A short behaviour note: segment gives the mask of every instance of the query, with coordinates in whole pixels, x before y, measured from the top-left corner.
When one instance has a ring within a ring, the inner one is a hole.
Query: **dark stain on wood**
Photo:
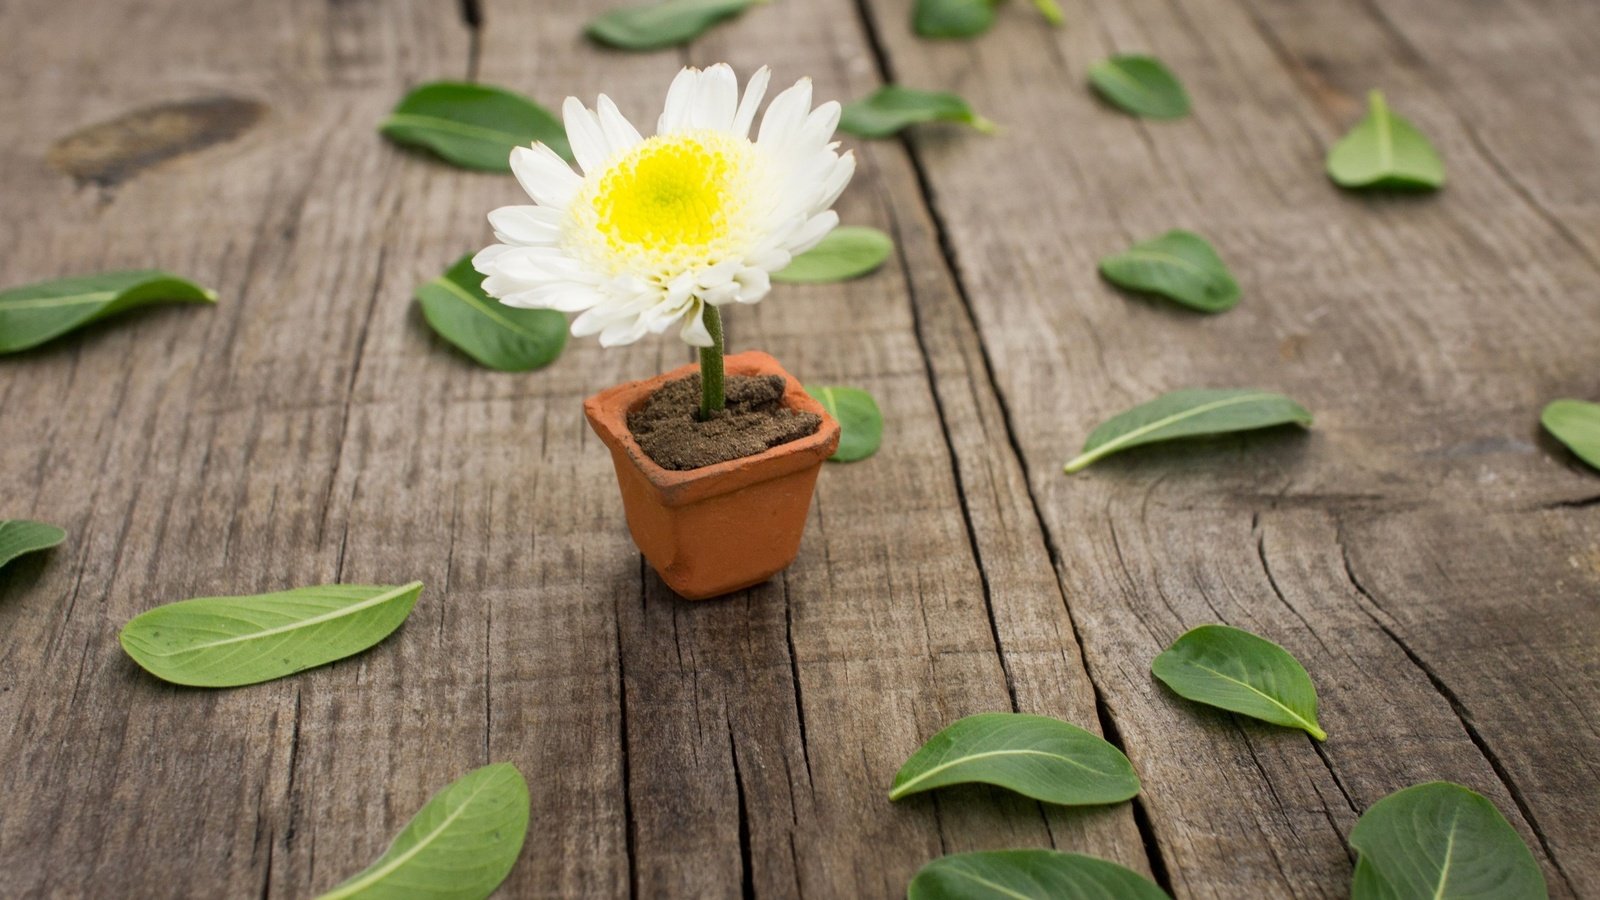
[[[259,121],[267,108],[257,101],[225,96],[173,102],[146,107],[79,130],[55,143],[47,156],[53,166],[81,182],[88,182],[111,187],[167,160],[232,140]]]

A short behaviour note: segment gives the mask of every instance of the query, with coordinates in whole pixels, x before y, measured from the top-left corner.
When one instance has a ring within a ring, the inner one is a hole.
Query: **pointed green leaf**
[[[475,770],[434,795],[398,835],[385,853],[369,867],[322,896],[318,900],[416,900],[481,900],[491,895],[513,868],[524,846],[530,811],[529,791],[522,774],[510,763],[497,763]]]
[[[1368,807],[1349,834],[1349,843],[1359,854],[1352,887],[1352,900],[1411,900],[1415,898],[1471,898],[1475,900],[1540,900],[1549,896],[1541,868],[1514,827],[1488,799],[1456,783],[1432,782],[1401,789]]]
[[[995,129],[994,124],[976,114],[965,100],[953,93],[917,90],[896,85],[885,85],[865,98],[845,104],[838,129],[865,138],[882,138],[891,136],[912,125],[933,122],[964,123],[981,132],[992,133]]]
[[[1293,423],[1308,427],[1312,421],[1311,414],[1298,404],[1283,395],[1251,389],[1192,389],[1171,392],[1111,418],[1091,432],[1080,455],[1066,464],[1065,472],[1076,472],[1109,455],[1131,447],[1179,438],[1235,432]]]
[[[896,775],[888,798],[893,800],[942,786],[979,782],[1006,788],[1037,800],[1062,805],[1092,805],[1122,802],[1139,793],[1140,782],[1125,754],[1097,735],[1053,717],[1014,713],[985,713],[962,718],[938,733],[909,758]]]
[[[188,281],[158,270],[137,270],[69,278],[27,285],[0,292],[0,353],[10,353],[31,348],[95,321],[140,306],[172,302],[215,303],[215,294]]]
[[[565,316],[553,310],[511,308],[486,295],[481,288],[483,276],[472,267],[472,256],[461,257],[443,276],[419,287],[416,295],[427,321],[439,335],[485,366],[503,371],[518,372],[541,368],[557,358],[566,344],[567,324]]]
[[[829,460],[840,462],[852,462],[871,457],[881,445],[884,419],[871,393],[856,388],[839,386],[809,386],[805,389],[815,399],[841,424],[840,444]]]
[[[1575,455],[1596,469],[1600,469],[1600,404],[1571,399],[1560,399],[1547,404],[1541,416],[1541,422],[1545,429],[1567,446]]]
[[[876,270],[893,252],[894,247],[892,239],[882,231],[873,228],[844,226],[836,228],[811,249],[794,258],[787,267],[770,275],[773,281],[797,283],[836,282],[861,276]]]
[[[615,48],[638,51],[658,49],[687,43],[712,27],[766,0],[666,0],[658,3],[616,9],[599,16],[588,24],[586,32],[592,40]]]
[[[28,520],[0,520],[0,569],[22,555],[58,546],[65,538],[67,532],[55,526]]]
[[[1302,729],[1319,741],[1327,738],[1317,719],[1317,695],[1308,673],[1293,656],[1276,644],[1244,630],[1221,625],[1203,625],[1186,632],[1152,662],[1152,672],[1173,691],[1184,698],[1284,726]]]
[[[510,173],[509,157],[513,148],[541,141],[569,161],[573,159],[562,123],[546,109],[520,94],[487,85],[442,81],[421,85],[406,95],[380,126],[380,132],[397,143],[426,149],[447,161],[466,168]]]
[[[1140,874],[1112,862],[1084,855],[1039,849],[961,853],[941,857],[925,865],[911,881],[907,894],[908,900],[1171,900],[1165,891]]]
[[[1172,230],[1159,237],[1136,244],[1122,253],[1106,257],[1099,262],[1100,271],[1111,282],[1126,289],[1163,295],[1190,308],[1213,313],[1230,309],[1237,304],[1240,294],[1239,286],[1214,248],[1201,236],[1188,231]]]
[[[1144,55],[1116,55],[1093,65],[1088,73],[1091,84],[1104,98],[1124,111],[1137,116],[1159,119],[1181,118],[1190,112],[1190,101],[1184,88],[1175,75],[1159,59]]]
[[[937,38],[965,38],[982,34],[993,25],[999,0],[917,0],[913,9],[913,23],[916,33],[924,37]]]
[[[1442,161],[1426,137],[1407,120],[1390,111],[1381,90],[1369,93],[1369,114],[1330,150],[1326,162],[1328,175],[1343,188],[1373,187],[1391,189],[1433,190],[1443,185],[1445,174]]]
[[[402,586],[327,585],[252,596],[198,598],[156,607],[129,621],[118,637],[129,656],[154,676],[173,683],[201,687],[232,687],[272,680],[356,654],[380,642],[399,627],[409,615],[423,587],[419,581]]]

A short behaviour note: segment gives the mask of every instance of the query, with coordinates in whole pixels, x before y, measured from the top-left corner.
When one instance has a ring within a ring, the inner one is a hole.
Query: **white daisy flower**
[[[581,312],[571,326],[574,336],[598,335],[602,346],[624,345],[675,326],[684,341],[700,348],[716,344],[705,320],[720,330],[715,308],[731,303],[758,303],[770,290],[769,275],[821,240],[839,221],[831,207],[854,173],[854,155],[839,153],[833,138],[841,106],[832,100],[813,108],[811,80],[804,78],[772,100],[752,141],[750,132],[771,75],[765,66],[750,79],[741,98],[733,69],[720,63],[705,70],[683,68],[671,84],[654,137],[643,138],[604,94],[593,111],[569,96],[563,108],[566,130],[581,176],[542,143],[512,150],[511,169],[535,204],[498,208],[488,215],[498,241],[473,258],[486,292],[509,306]]]

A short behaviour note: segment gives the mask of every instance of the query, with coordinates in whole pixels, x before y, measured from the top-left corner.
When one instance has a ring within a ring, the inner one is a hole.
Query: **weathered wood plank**
[[[785,579],[724,604],[684,605],[643,573],[623,531],[606,460],[576,412],[586,392],[676,363],[680,351],[665,343],[607,355],[577,342],[551,371],[513,378],[475,369],[427,333],[409,303],[411,288],[484,239],[483,211],[516,198],[510,179],[462,174],[384,145],[368,129],[408,83],[472,69],[548,100],[609,90],[642,118],[651,115],[677,62],[664,55],[617,63],[574,37],[592,9],[552,13],[489,5],[477,36],[452,11],[321,5],[144,34],[154,21],[188,20],[174,3],[169,16],[111,18],[54,58],[10,57],[20,78],[53,68],[72,73],[62,92],[13,95],[11,118],[47,123],[8,186],[37,208],[6,281],[151,260],[219,286],[225,303],[201,314],[156,311],[24,357],[0,402],[5,429],[31,439],[5,443],[8,495],[34,497],[25,512],[64,523],[79,537],[67,552],[7,583],[4,704],[17,725],[0,746],[12,803],[0,821],[5,890],[91,893],[112,878],[127,893],[310,895],[364,864],[433,790],[475,764],[511,758],[535,785],[529,848],[506,890],[510,895],[737,894],[896,895],[917,866],[944,848],[1056,843],[1146,865],[1128,809],[1069,815],[984,790],[892,807],[883,796],[890,775],[915,744],[959,714],[1014,705],[1094,724],[1095,706],[1014,456],[982,438],[999,414],[968,319],[925,310],[961,311],[903,154],[872,154],[846,214],[898,228],[906,265],[847,288],[805,288],[732,324],[738,340],[772,349],[808,376],[869,386],[891,412],[896,439],[873,464],[828,471],[802,563]],[[396,639],[360,658],[283,682],[218,695],[176,691],[147,680],[115,649],[115,626],[158,601],[341,579],[379,581],[425,579],[424,601]],[[88,122],[204,84],[262,100],[268,113],[245,137],[132,174],[114,187],[77,189],[41,166],[50,137],[70,130],[64,97],[105,81],[77,56],[132,35],[172,67],[160,80],[111,84],[103,108],[72,108]],[[783,67],[807,72],[813,51],[858,61],[846,94],[875,83],[861,32],[849,18],[841,29],[806,30]],[[65,252],[90,223],[117,241],[114,253]],[[61,5],[10,13],[40,29],[82,14]],[[744,24],[763,43],[814,18],[794,16]],[[182,229],[156,231],[150,210],[178,207]],[[231,862],[201,871],[190,860],[214,855]],[[916,279],[919,310],[910,305],[904,272]],[[941,404],[982,416],[940,418]]]
[[[1315,53],[1308,97],[1278,62],[1286,41],[1258,28],[1258,15],[1233,3],[1066,5],[1072,29],[1051,33],[1018,8],[982,41],[935,45],[905,35],[906,2],[871,5],[890,69],[907,84],[958,89],[1006,130],[993,141],[925,130],[914,138],[1050,535],[1093,676],[1145,778],[1156,837],[1179,896],[1338,896],[1348,889],[1349,861],[1343,838],[1359,809],[1406,783],[1439,776],[1467,782],[1493,797],[1545,860],[1555,895],[1580,894],[1594,876],[1594,825],[1554,798],[1579,786],[1594,793],[1592,722],[1569,701],[1513,710],[1506,680],[1584,695],[1593,689],[1595,612],[1570,598],[1596,593],[1592,537],[1573,512],[1521,512],[1592,495],[1592,481],[1534,442],[1538,408],[1553,390],[1591,388],[1600,323],[1577,312],[1595,295],[1590,260],[1503,180],[1425,78],[1404,78],[1407,111],[1438,141],[1450,163],[1452,184],[1439,198],[1373,199],[1338,194],[1321,175],[1322,153],[1353,116],[1369,79],[1397,73],[1396,55],[1347,23],[1371,5],[1323,4],[1297,34]],[[1326,746],[1182,705],[1150,683],[1147,661],[1184,627],[1220,619],[1272,636],[1305,660],[1321,686],[1331,739]],[[1097,420],[1171,387],[1236,384],[1284,388],[1321,414],[1313,436],[1275,435],[1137,452],[1070,479],[1058,467]],[[1213,236],[1245,285],[1246,301],[1229,315],[1206,319],[1118,294],[1095,279],[1096,258],[1167,227],[1194,227]],[[1116,51],[1155,51],[1183,75],[1196,101],[1196,116],[1172,125],[1139,123],[1100,106],[1083,86],[1086,66]],[[1482,588],[1457,582],[1451,568],[1471,565]],[[1286,21],[1305,14],[1298,5],[1274,4]],[[1431,563],[1401,556],[1408,545]],[[1340,84],[1329,70],[1362,79]]]

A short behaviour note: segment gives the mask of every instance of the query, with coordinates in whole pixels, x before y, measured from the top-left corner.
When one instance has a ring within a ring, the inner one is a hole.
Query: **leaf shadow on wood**
[[[79,349],[90,353],[97,344],[109,339],[112,332],[131,329],[135,326],[143,326],[148,319],[158,322],[164,318],[207,313],[216,314],[215,305],[210,303],[156,303],[125,310],[73,328],[36,346],[7,353],[0,353],[0,372],[9,363],[34,360]],[[149,333],[141,335],[144,339],[160,339],[163,333],[156,330],[160,326],[151,323]],[[197,341],[201,335],[194,335]]]
[[[0,610],[14,603],[25,602],[24,598],[38,585],[57,548],[48,548],[43,550],[29,552],[18,557],[0,568]]]
[[[1311,449],[1313,430],[1291,423],[1253,430],[1215,435],[1186,437],[1130,447],[1098,460],[1092,465],[1067,477],[1091,477],[1094,472],[1116,469],[1125,475],[1159,475],[1155,470],[1187,469],[1195,473],[1245,463],[1257,466],[1243,475],[1249,484],[1259,484],[1262,467],[1287,468],[1298,464]]]

